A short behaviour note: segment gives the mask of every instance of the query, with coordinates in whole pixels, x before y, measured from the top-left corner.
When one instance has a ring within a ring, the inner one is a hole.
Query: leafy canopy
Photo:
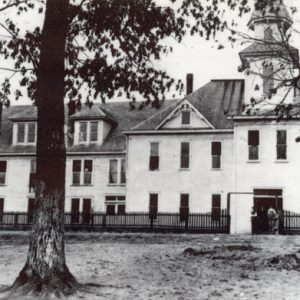
[[[67,98],[80,107],[83,97],[87,103],[98,97],[104,100],[125,94],[127,98],[135,101],[136,94],[142,95],[146,102],[158,106],[160,101],[173,84],[179,92],[183,90],[183,84],[180,80],[176,82],[164,70],[160,70],[155,67],[155,61],[159,60],[162,56],[172,52],[173,48],[165,43],[166,38],[171,37],[180,43],[186,34],[195,34],[207,39],[214,37],[216,33],[225,29],[227,25],[224,15],[224,7],[239,10],[240,15],[250,10],[247,0],[155,0],[70,0],[69,27],[66,46],[65,58],[66,62],[65,91]],[[0,94],[0,101],[8,106],[12,97],[18,99],[22,94],[21,89],[17,88],[12,96],[11,78],[18,73],[20,87],[26,88],[28,96],[36,102],[36,79],[39,60],[39,51],[42,34],[41,28],[37,27],[33,30],[20,29],[14,17],[5,19],[0,25],[5,34],[0,36],[0,56],[5,59],[13,61],[12,75],[2,82],[2,90]],[[15,15],[21,17],[30,10],[36,13],[44,13],[44,6],[43,1],[25,0],[3,1],[3,6],[0,10],[14,9]]]

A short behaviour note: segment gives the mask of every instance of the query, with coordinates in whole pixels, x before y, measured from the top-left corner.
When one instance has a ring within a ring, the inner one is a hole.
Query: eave
[[[122,132],[126,135],[164,135],[183,134],[229,134],[233,133],[233,129],[189,129],[191,130],[183,129],[177,129],[173,130],[153,130],[143,131],[145,130],[137,131],[128,131]]]

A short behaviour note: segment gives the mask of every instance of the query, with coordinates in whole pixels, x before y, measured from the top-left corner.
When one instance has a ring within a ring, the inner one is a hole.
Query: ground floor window
[[[221,195],[219,194],[213,194],[212,197],[212,214],[211,214],[213,222],[214,221],[220,221],[221,209]]]
[[[180,219],[181,221],[185,221],[188,220],[189,210],[189,194],[181,194],[180,197]]]
[[[71,201],[71,222],[72,224],[81,223],[90,223],[92,216],[92,203],[91,198],[72,198]]]
[[[33,218],[35,205],[35,198],[30,198],[29,197],[28,202],[27,217],[28,223],[32,223],[33,222]]]
[[[150,193],[149,200],[149,218],[153,219],[157,219],[158,207],[158,194],[156,193]]]
[[[125,196],[121,195],[111,195],[105,197],[106,213],[108,215],[124,215],[126,210],[125,207],[125,200],[126,200]]]
[[[4,198],[0,198],[0,223],[4,222],[3,221],[4,206]]]

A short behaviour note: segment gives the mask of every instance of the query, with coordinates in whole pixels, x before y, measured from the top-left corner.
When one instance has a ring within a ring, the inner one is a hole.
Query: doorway
[[[279,217],[279,229],[283,228],[282,227],[282,220],[280,217],[282,214],[283,205],[282,190],[280,189],[254,189],[254,202],[253,209],[254,215],[252,218],[252,234],[266,234],[270,233],[270,229],[268,216],[267,211],[268,213],[269,208],[273,207],[276,211],[276,212]]]

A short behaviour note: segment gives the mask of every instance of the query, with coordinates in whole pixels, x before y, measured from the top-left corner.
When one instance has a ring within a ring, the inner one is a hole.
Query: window
[[[271,91],[272,88],[273,90],[274,84],[274,68],[272,64],[268,64],[263,66],[263,94],[266,96],[270,95]]]
[[[79,125],[79,142],[86,142],[87,140],[87,122],[80,122]]]
[[[150,194],[149,203],[149,218],[152,219],[157,219],[158,207],[158,194],[156,193],[152,193]]]
[[[90,141],[93,142],[97,142],[98,138],[98,122],[91,122],[90,125]]]
[[[185,221],[188,220],[189,210],[189,194],[181,194],[180,197],[180,219],[181,221]]]
[[[81,121],[83,122],[79,122],[79,143],[96,142],[98,141],[98,121],[90,121],[92,122],[86,121]]]
[[[271,28],[269,27],[267,27],[264,31],[264,40],[269,41],[273,39],[273,32]]]
[[[212,164],[212,169],[220,169],[221,167],[221,146],[222,146],[221,142],[212,142],[211,145]]]
[[[124,159],[112,159],[110,160],[109,161],[109,184],[125,184],[126,182],[126,160]]]
[[[251,131],[248,131],[248,151],[249,149],[248,158],[250,160],[258,160],[259,158],[259,131],[255,130]]]
[[[91,160],[73,160],[73,164],[72,171],[73,171],[72,182],[73,185],[79,185],[83,184],[84,185],[88,185],[92,184],[92,177],[93,161]],[[83,165],[83,170],[82,168]]]
[[[16,139],[16,143],[19,144],[34,144],[36,141],[36,123],[34,122],[24,123],[26,122],[24,122],[17,123],[16,128],[17,128]]]
[[[114,159],[109,161],[109,183],[112,184],[117,184],[118,182],[118,160],[116,159]]]
[[[25,141],[25,123],[18,123],[17,126],[17,143],[24,143]]]
[[[6,173],[7,165],[7,161],[0,161],[0,185],[3,184],[5,184],[6,180]]]
[[[150,155],[149,166],[149,170],[153,171],[154,170],[158,170],[159,168],[159,143],[157,142],[153,142],[151,143],[150,144]]]
[[[35,191],[36,175],[36,160],[31,160],[30,174],[29,179],[29,191],[30,193],[34,193]]]
[[[287,159],[287,143],[286,130],[278,130],[277,133],[277,159],[281,159],[283,160]]]
[[[221,195],[219,194],[216,194],[212,195],[212,214],[211,214],[213,222],[214,221],[220,221],[221,209]]]
[[[126,182],[126,161],[125,159],[121,159],[121,175],[120,173],[121,177],[120,180],[121,184],[125,184]]]
[[[72,198],[71,201],[71,223],[74,224],[82,222],[84,224],[88,224],[91,222],[92,218],[92,213],[91,198]],[[82,203],[82,213],[80,213],[80,203]],[[82,215],[82,218],[80,218],[80,215]]]
[[[189,168],[190,152],[190,143],[188,142],[182,142],[181,145],[181,151],[180,168],[183,169],[187,169]]]
[[[80,199],[78,198],[72,198],[71,201],[71,222],[72,224],[77,223],[79,223],[79,209]]]
[[[36,124],[34,123],[28,123],[27,139],[27,142],[30,143],[35,143],[36,128]]]
[[[4,198],[0,198],[0,223],[4,222],[3,221],[4,206]]]
[[[28,201],[27,219],[28,223],[32,223],[33,222],[33,218],[35,206],[35,198],[29,198]]]
[[[190,111],[186,110],[183,110],[181,113],[181,124],[184,125],[190,125]]]
[[[82,222],[85,224],[89,224],[91,220],[92,216],[91,198],[83,198],[82,201]]]
[[[125,196],[106,196],[105,200],[106,208],[106,214],[109,215],[116,215],[116,214],[120,215],[124,215],[125,213],[125,200],[126,200]]]
[[[91,160],[84,160],[84,176],[83,183],[84,185],[88,185],[92,183],[92,169],[93,161]]]

